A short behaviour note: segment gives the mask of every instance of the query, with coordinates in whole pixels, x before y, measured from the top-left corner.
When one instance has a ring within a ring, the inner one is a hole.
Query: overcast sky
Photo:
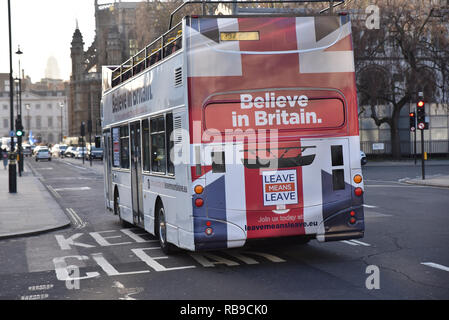
[[[12,32],[13,66],[13,72],[17,75],[18,65],[18,59],[16,53],[19,44],[22,52],[21,59],[21,68],[25,70],[25,74],[30,76],[34,83],[45,77],[45,71],[49,57],[53,56],[57,60],[60,72],[60,77],[65,80],[69,80],[71,70],[70,45],[77,21],[85,43],[85,51],[92,44],[95,34],[94,0],[11,0]],[[9,73],[9,48],[7,0],[0,0],[0,73]],[[114,0],[100,0],[99,4],[114,2]]]

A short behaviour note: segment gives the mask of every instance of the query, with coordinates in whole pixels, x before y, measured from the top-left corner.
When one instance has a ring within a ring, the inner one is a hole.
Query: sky
[[[13,73],[17,77],[19,66],[18,55],[15,54],[19,45],[23,53],[20,57],[21,69],[25,69],[25,74],[31,77],[32,82],[37,82],[44,77],[48,59],[52,56],[57,60],[60,76],[63,80],[69,80],[71,71],[70,47],[77,20],[85,45],[85,51],[91,44],[95,36],[95,15],[94,0],[10,0],[11,7],[12,40],[13,62]],[[8,18],[8,0],[0,0],[0,73],[9,73],[9,41]],[[99,4],[114,2],[114,0],[99,0]]]

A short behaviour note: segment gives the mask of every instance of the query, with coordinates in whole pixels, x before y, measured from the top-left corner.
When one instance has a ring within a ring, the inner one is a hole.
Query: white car
[[[40,148],[37,152],[35,157],[35,161],[37,162],[41,160],[44,160],[51,161],[51,154],[49,149]]]
[[[87,152],[87,148],[77,147],[74,153],[75,154],[75,158],[82,158],[86,156]]]

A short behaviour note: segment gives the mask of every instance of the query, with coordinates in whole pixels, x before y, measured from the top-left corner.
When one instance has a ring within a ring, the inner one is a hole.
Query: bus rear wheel
[[[159,240],[160,246],[162,250],[165,254],[169,254],[174,252],[175,250],[175,246],[167,242],[167,228],[166,221],[165,210],[162,204],[161,203],[158,207],[157,212],[157,216],[156,233]]]

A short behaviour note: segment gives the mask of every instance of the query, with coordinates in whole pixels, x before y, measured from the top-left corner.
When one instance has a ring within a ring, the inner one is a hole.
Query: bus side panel
[[[129,172],[115,171],[112,172],[113,180],[113,189],[117,188],[119,193],[120,203],[120,210],[121,218],[129,223],[133,223],[132,199],[131,192],[131,183],[130,181],[131,177]]]

